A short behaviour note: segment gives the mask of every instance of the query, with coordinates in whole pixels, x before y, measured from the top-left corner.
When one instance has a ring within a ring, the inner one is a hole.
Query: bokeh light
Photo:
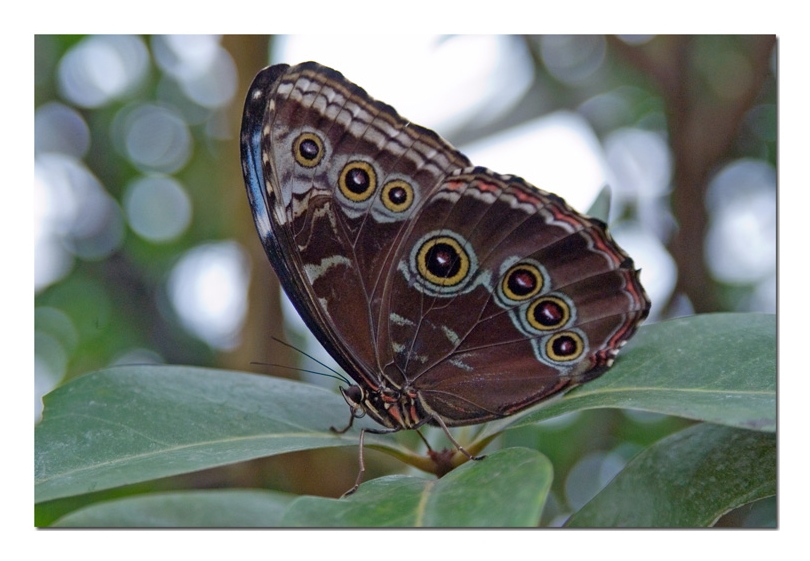
[[[296,35],[278,37],[272,52],[274,63],[294,63],[313,60],[340,70],[350,80],[361,85],[370,95],[391,105],[404,117],[449,136],[472,118],[491,121],[510,109],[529,89],[533,76],[533,64],[519,38],[510,36],[464,35],[446,37],[430,36],[387,36],[382,46],[383,39],[360,35],[341,36],[339,42],[322,35]]]
[[[60,61],[58,74],[60,91],[64,98],[81,107],[92,108],[99,107],[126,96],[139,87],[149,71],[149,54],[143,40],[135,36],[92,36],[83,40],[69,50]]]
[[[159,176],[150,176],[137,179],[129,185],[124,196],[124,206],[130,227],[140,236],[152,242],[164,242],[172,240],[184,232],[190,223],[192,211],[190,198],[181,184],[171,177]]]
[[[571,85],[578,85],[591,78],[593,74],[600,70],[604,61],[606,49],[606,42],[604,37],[599,35],[579,36],[563,35],[548,35],[540,38],[540,52],[546,68],[556,79]]]
[[[105,258],[118,248],[123,241],[124,231],[121,213],[116,201],[109,195],[98,180],[81,161],[69,156],[57,153],[47,153],[37,156],[35,166],[35,243],[37,250],[35,256],[35,287],[39,290],[56,281],[69,271],[74,256],[94,260]]]
[[[776,268],[776,172],[770,164],[759,160],[743,159],[729,163],[711,181],[706,201],[711,220],[706,242],[707,256],[707,265],[715,277],[722,282],[733,284],[746,284],[764,282],[772,283]],[[756,311],[776,311],[772,309]]]
[[[145,41],[142,37],[105,35],[83,37],[37,36],[37,105],[35,115],[35,288],[37,295],[37,318],[56,315],[76,324],[80,344],[63,345],[38,323],[35,348],[37,399],[83,364],[103,365],[162,356],[160,352],[142,346],[159,328],[148,324],[162,318],[164,286],[173,262],[136,241],[183,249],[182,237],[194,223],[194,200],[200,196],[201,177],[211,177],[207,161],[192,162],[198,142],[206,142],[209,151],[218,149],[212,142],[233,137],[224,125],[222,113],[235,96],[237,79],[234,61],[217,36],[158,36]],[[230,259],[212,251],[215,265],[230,270],[219,277],[226,283],[218,296],[201,307],[209,316],[200,339],[221,346],[233,345],[244,310],[233,291],[240,278],[244,289],[245,256],[231,248]],[[105,287],[94,292],[91,286]]]
[[[192,153],[193,141],[186,122],[180,114],[172,109],[153,104],[139,104],[125,108],[113,120],[114,140],[123,154],[142,171],[159,171],[165,173],[176,173],[186,165]]]
[[[84,119],[78,111],[73,108],[58,102],[48,102],[37,108],[35,114],[35,154],[40,154],[52,152],[64,154],[79,159],[84,157],[90,145],[90,131]]]
[[[182,35],[180,36],[156,36],[152,43],[156,62],[161,69],[178,82],[184,94],[192,101],[206,108],[214,109],[224,106],[231,101],[236,93],[237,72],[231,55],[220,46],[218,37],[202,35]]]
[[[586,121],[578,114],[567,111],[560,111],[488,137],[478,142],[462,146],[462,151],[476,164],[483,165],[499,173],[516,175],[545,190],[557,193],[573,206],[583,212],[587,210],[603,186],[611,184],[611,171],[607,166],[599,141]]]
[[[212,346],[224,350],[233,349],[239,342],[239,333],[247,308],[246,298],[249,274],[249,261],[243,249],[234,242],[220,242],[198,246],[184,254],[173,269],[169,278],[168,289],[172,303],[182,323],[186,329]]]

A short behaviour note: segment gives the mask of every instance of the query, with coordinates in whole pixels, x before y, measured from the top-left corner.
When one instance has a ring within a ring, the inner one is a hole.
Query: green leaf
[[[187,367],[147,366],[129,366],[113,368],[79,377],[45,396],[43,418],[35,430],[35,490],[37,502],[110,488],[296,450],[357,444],[357,434],[338,435],[327,430],[331,426],[344,426],[348,417],[346,404],[338,394],[314,386],[265,376]],[[380,442],[371,434],[368,443]]]
[[[120,486],[296,450],[357,444],[356,431],[340,436],[327,430],[331,426],[344,426],[348,416],[346,404],[338,394],[306,384],[250,374],[185,367],[129,366],[89,374],[71,381],[45,397],[43,419],[35,431],[35,486],[37,502]],[[472,450],[476,451],[510,425],[519,427],[575,410],[602,407],[621,407],[669,414],[734,426],[769,431],[775,430],[775,317],[761,314],[718,314],[685,318],[643,327],[609,372],[547,406],[485,426]],[[367,435],[366,444],[417,464],[421,458],[398,444],[390,436]],[[355,425],[375,426],[365,418]]]
[[[519,427],[578,410],[604,407],[623,408],[666,414],[742,428],[773,432],[776,428],[776,324],[774,315],[749,313],[743,314],[724,313],[692,316],[644,326],[621,352],[613,367],[601,377],[573,390],[562,398],[518,416],[490,423],[480,436],[484,438],[498,433],[510,426]]]
[[[293,500],[294,496],[276,492],[257,490],[208,490],[161,493],[130,497],[95,504],[75,511],[61,518],[52,526],[63,527],[176,527],[274,527],[278,526],[285,508]]]
[[[499,527],[536,526],[549,491],[553,475],[550,461],[537,451],[521,448],[510,448],[493,453],[482,460],[467,463],[438,480],[401,476],[387,476],[362,484],[355,494],[341,499],[329,499],[314,497],[302,497],[293,502],[283,518],[283,525],[305,527]]]
[[[722,515],[737,507],[776,494],[776,436],[772,434],[702,423],[669,436],[639,454],[593,499],[570,518],[567,525],[574,527],[703,527],[711,525]]]

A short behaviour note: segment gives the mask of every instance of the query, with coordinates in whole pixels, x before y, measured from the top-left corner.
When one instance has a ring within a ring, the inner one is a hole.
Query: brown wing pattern
[[[619,349],[647,316],[650,304],[630,258],[615,244],[601,222],[578,214],[559,197],[536,188],[518,178],[471,166],[467,158],[430,130],[411,123],[330,68],[310,62],[294,66],[280,65],[264,69],[256,78],[246,101],[242,135],[243,168],[257,229],[283,285],[310,328],[361,388],[362,406],[389,428],[411,427],[440,418],[448,425],[471,424],[508,415],[569,387],[593,379],[610,366]]]
[[[413,218],[396,256],[397,269],[389,273],[385,304],[390,354],[385,370],[389,378],[418,390],[426,409],[442,416],[448,425],[472,423],[507,415],[568,387],[590,380],[609,367],[619,349],[648,314],[649,304],[631,260],[612,240],[601,222],[577,214],[561,199],[510,176],[499,176],[483,168],[472,168],[448,178]],[[440,265],[455,260],[457,267]],[[447,271],[444,277],[430,273]]]
[[[406,221],[429,193],[451,171],[469,165],[468,160],[430,130],[406,122],[391,107],[370,98],[364,90],[346,80],[340,73],[311,62],[288,68],[276,78],[268,95],[261,142],[267,190],[276,193],[272,210],[276,222],[286,239],[281,243],[288,248],[283,254],[298,290],[306,294],[304,315],[312,315],[322,331],[322,343],[341,354],[339,362],[352,376],[362,375],[369,384],[378,378],[375,322],[392,250]]]

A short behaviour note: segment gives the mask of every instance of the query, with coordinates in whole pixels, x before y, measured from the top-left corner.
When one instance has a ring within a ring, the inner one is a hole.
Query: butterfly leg
[[[456,448],[458,450],[470,460],[478,461],[484,459],[487,455],[473,456],[461,446],[452,435],[444,422],[440,416],[434,414],[433,419],[442,429],[446,435],[452,443]]]
[[[364,448],[364,437],[367,430],[366,428],[360,430],[359,447],[359,471],[354,486],[341,495],[342,498],[352,494],[358,489],[363,477],[364,471],[365,471],[363,450]],[[330,431],[339,434],[344,434],[353,426],[353,422],[356,416],[352,410],[349,423],[342,429],[338,429],[333,426],[330,426]]]
[[[341,497],[342,498],[352,494],[357,490],[362,480],[365,469],[364,460],[364,437],[367,432],[375,434],[389,434],[393,432],[397,432],[398,429],[368,429],[364,428],[360,430],[359,447],[359,471],[354,486],[344,493]]]
[[[331,431],[337,434],[343,434],[347,432],[353,425],[353,422],[356,416],[352,413],[350,417],[350,420],[346,427],[342,429],[337,429],[336,427],[332,426],[329,427]]]
[[[426,445],[428,454],[430,454],[434,452],[431,446],[428,441],[424,436],[419,429],[415,429],[415,431],[421,439],[425,445]]]
[[[366,429],[361,429],[359,443],[359,471],[354,486],[341,495],[341,499],[352,494],[358,489],[363,477],[365,469],[364,462],[364,438]],[[343,432],[350,427],[347,427]],[[349,425],[351,427],[351,421]]]
[[[341,495],[342,498],[352,494],[357,490],[362,480],[365,469],[364,462],[364,456],[363,452],[364,446],[364,437],[367,429],[361,429],[359,443],[359,471],[354,486]],[[339,434],[344,434],[353,426],[353,422],[356,417],[353,409],[348,425],[342,429],[338,429],[334,426],[330,426],[330,431]]]

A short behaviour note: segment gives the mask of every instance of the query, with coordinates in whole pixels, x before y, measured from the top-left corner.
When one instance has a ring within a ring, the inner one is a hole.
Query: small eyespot
[[[541,291],[544,285],[544,281],[542,273],[535,265],[528,263],[519,263],[510,268],[503,277],[501,288],[503,295],[509,300],[518,302],[527,300],[533,297]]]
[[[542,331],[548,331],[558,329],[566,325],[571,317],[571,310],[569,304],[561,298],[549,295],[538,299],[531,303],[526,309],[526,320],[532,328]]]
[[[348,163],[343,169],[338,180],[340,190],[345,197],[351,201],[356,202],[362,202],[368,200],[375,192],[377,185],[377,175],[372,165],[364,161],[354,161]]]
[[[384,185],[381,194],[382,203],[388,210],[398,213],[406,211],[412,204],[414,200],[414,192],[412,186],[403,180],[392,180]]]
[[[323,142],[318,136],[312,133],[303,133],[297,137],[293,143],[292,150],[295,161],[302,166],[309,168],[317,166],[323,158],[324,154]]]
[[[555,334],[548,338],[545,344],[545,354],[548,359],[555,362],[568,362],[576,360],[582,356],[585,346],[583,339],[579,334],[573,331],[567,331]]]
[[[470,257],[460,243],[452,237],[439,235],[425,241],[418,250],[416,255],[418,272],[429,283],[442,287],[451,287],[457,285],[466,279],[470,271]]]

